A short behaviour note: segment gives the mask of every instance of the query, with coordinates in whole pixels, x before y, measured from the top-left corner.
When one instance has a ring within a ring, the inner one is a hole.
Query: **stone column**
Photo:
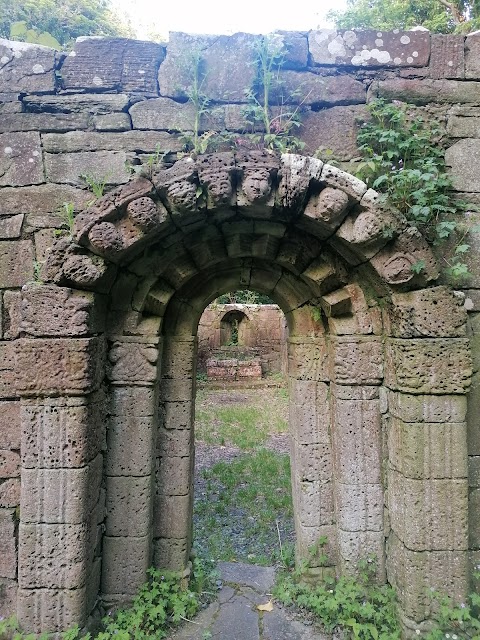
[[[323,573],[320,567],[336,565],[337,544],[332,475],[333,453],[329,423],[329,393],[327,359],[327,348],[325,338],[291,337],[288,342],[290,402],[291,465],[292,473],[292,493],[294,505],[297,561],[307,560],[314,573]],[[327,544],[320,549],[317,544],[321,538],[327,538]],[[327,558],[320,559],[326,552]]]
[[[155,464],[155,447],[157,424],[157,405],[158,367],[161,357],[161,343],[159,337],[122,337],[114,341],[109,352],[110,408],[107,437],[107,450],[105,467],[106,481],[106,510],[105,533],[103,542],[102,597],[107,606],[132,599],[147,577],[147,569],[152,565],[152,508]]]
[[[154,563],[155,567],[181,571],[187,568],[192,544],[194,450],[194,419],[195,373],[197,346],[197,339],[189,336],[175,337],[167,336],[165,341],[160,389],[160,415],[157,445],[156,484],[154,515]]]
[[[354,573],[360,560],[374,556],[379,581],[385,581],[385,541],[383,515],[384,505],[384,495],[382,483],[382,443],[379,389],[383,375],[383,351],[381,337],[360,335],[336,336],[331,342],[331,362],[332,378],[331,409],[334,450],[335,504],[337,514],[339,561],[343,571]]]
[[[17,390],[21,398],[22,441],[21,446],[22,479],[18,558],[18,619],[23,628],[36,633],[61,631],[76,624],[83,626],[94,606],[98,592],[100,561],[98,557],[100,541],[99,524],[104,517],[100,491],[102,476],[104,440],[104,398],[100,388],[104,373],[105,358],[104,339],[93,335],[103,329],[102,314],[96,314],[101,302],[95,294],[48,286],[33,286],[22,290],[22,331],[29,336],[18,341],[16,359]]]
[[[388,544],[388,578],[397,589],[406,627],[414,628],[431,616],[431,601],[427,594],[431,588],[446,593],[458,602],[465,601],[468,585],[468,485],[465,388],[471,373],[468,341],[462,338],[434,338],[408,339],[388,338],[386,346],[386,385],[389,389],[388,452],[388,506],[391,528]]]

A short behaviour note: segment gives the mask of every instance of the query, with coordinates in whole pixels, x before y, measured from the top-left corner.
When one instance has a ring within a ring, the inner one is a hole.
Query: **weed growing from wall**
[[[480,230],[478,226],[468,225],[465,214],[472,206],[460,200],[454,200],[452,196],[452,181],[446,170],[444,156],[443,133],[437,124],[426,119],[419,108],[399,102],[387,103],[382,100],[375,100],[369,106],[371,119],[362,126],[358,134],[359,148],[364,158],[358,167],[357,175],[373,188],[385,194],[386,200],[404,214],[411,224],[419,229],[430,244],[439,245],[450,239],[454,239],[451,255],[443,258],[447,266],[446,272],[452,277],[458,279],[469,275],[464,259],[470,248],[466,239],[469,233]],[[422,265],[414,265],[418,270]]]
[[[249,105],[243,110],[243,115],[251,130],[249,134],[245,136],[246,141],[263,148],[283,153],[300,151],[304,146],[304,142],[294,135],[295,130],[302,124],[300,114],[301,104],[293,108],[284,104],[288,102],[282,90],[283,84],[281,73],[285,61],[281,46],[275,37],[264,37],[255,41],[253,47],[256,75],[252,86],[245,91]],[[281,96],[275,105],[274,95]]]

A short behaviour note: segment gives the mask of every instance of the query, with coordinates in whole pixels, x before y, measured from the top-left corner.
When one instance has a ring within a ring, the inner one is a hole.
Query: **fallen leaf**
[[[261,611],[271,612],[274,609],[271,599],[268,603],[259,605],[257,607],[258,610]]]

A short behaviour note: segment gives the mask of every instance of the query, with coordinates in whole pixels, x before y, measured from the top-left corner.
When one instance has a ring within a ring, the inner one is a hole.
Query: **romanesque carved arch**
[[[274,156],[260,151],[247,154],[221,153],[181,160],[168,169],[113,190],[76,217],[73,237],[60,240],[50,254],[43,275],[46,284],[24,288],[22,303],[22,337],[18,349],[18,389],[22,399],[22,507],[19,540],[19,617],[27,629],[55,631],[75,623],[85,624],[99,593],[108,604],[131,596],[151,564],[185,570],[191,545],[193,439],[192,435],[197,323],[206,305],[223,292],[247,287],[269,295],[282,309],[288,322],[293,482],[298,557],[303,557],[320,535],[329,535],[329,565],[351,572],[359,558],[371,552],[377,554],[379,579],[387,578],[397,587],[406,625],[418,625],[430,615],[424,589],[434,585],[462,597],[467,587],[467,493],[465,397],[471,374],[464,310],[450,290],[435,283],[439,275],[434,257],[421,235],[361,181],[316,159],[295,155]],[[411,267],[421,261],[424,267],[419,273]]]

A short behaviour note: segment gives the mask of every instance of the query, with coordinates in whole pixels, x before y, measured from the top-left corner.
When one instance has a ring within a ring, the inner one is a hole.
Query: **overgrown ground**
[[[195,546],[200,556],[215,560],[240,561],[258,564],[271,564],[292,553],[294,539],[288,433],[288,395],[286,389],[265,387],[252,389],[202,389],[197,393],[195,426],[196,438],[196,464],[194,526]]]

